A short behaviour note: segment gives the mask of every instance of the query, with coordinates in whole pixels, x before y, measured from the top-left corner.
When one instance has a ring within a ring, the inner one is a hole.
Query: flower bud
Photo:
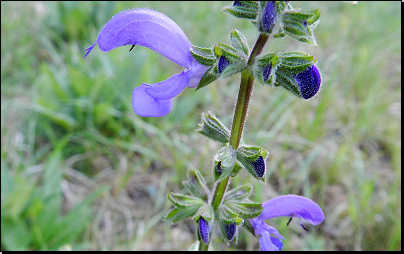
[[[198,231],[201,238],[203,242],[207,245],[209,243],[209,239],[211,227],[209,223],[202,217],[200,217],[199,226],[199,227]]]
[[[241,2],[243,1],[234,1],[233,4],[233,6],[240,6],[244,7],[246,5]]]
[[[227,240],[231,241],[234,237],[236,233],[236,223],[234,222],[230,224],[224,224],[224,228],[226,232],[226,236]]]
[[[263,67],[262,66],[263,76],[263,81],[266,82],[269,80],[271,73],[272,67],[272,63],[270,63],[270,64]]]
[[[262,13],[261,20],[261,27],[265,33],[271,33],[276,24],[277,12],[276,5],[275,1],[268,1],[268,2],[264,9]]]
[[[257,160],[251,162],[254,168],[254,170],[256,174],[259,178],[263,177],[265,173],[265,162],[262,156],[260,155],[257,159]]]
[[[220,75],[230,63],[225,56],[221,55],[223,56],[220,56],[218,63],[218,71]]]
[[[305,100],[309,99],[316,95],[320,88],[321,84],[321,77],[319,71],[315,65],[310,66],[310,67],[294,76],[294,77],[298,84],[300,93]]]
[[[223,169],[221,165],[221,161],[220,161],[215,165],[216,169],[216,172],[220,175],[223,171]]]

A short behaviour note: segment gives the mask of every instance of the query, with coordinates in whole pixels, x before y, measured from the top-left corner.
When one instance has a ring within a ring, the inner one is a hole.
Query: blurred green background
[[[181,72],[182,68],[157,53],[140,46],[129,52],[130,45],[105,53],[96,48],[83,60],[84,50],[91,45],[106,22],[116,13],[133,8],[150,8],[162,12],[179,24],[193,44],[206,47],[222,42],[227,43],[229,32],[236,28],[244,34],[252,47],[258,34],[248,20],[238,20],[219,11],[230,2],[2,2],[1,7],[1,250],[187,250],[196,239],[196,225],[190,218],[173,226],[162,220],[172,207],[166,197],[169,192],[181,192],[187,169],[198,168],[212,186],[212,156],[221,146],[194,132],[202,112],[212,111],[230,127],[238,90],[239,76],[217,81],[202,90],[186,89],[174,99],[174,108],[168,116],[157,118],[143,118],[135,115],[131,107],[131,91],[143,82],[155,83]],[[276,196],[290,193],[309,197],[321,206],[325,214],[324,222],[305,233],[295,221],[287,228],[288,218],[277,218],[267,221],[285,237],[283,250],[401,250],[401,2],[361,2],[357,5],[335,2],[292,2],[293,6],[311,10],[320,8],[322,20],[315,30],[318,46],[314,47],[288,38],[270,41],[264,50],[269,52],[302,50],[315,56],[324,83],[319,95],[309,101],[300,100],[281,88],[269,88],[256,83],[245,128],[244,142],[265,147],[269,151],[267,184],[263,185],[244,172],[232,180],[232,187],[250,182],[254,185],[254,201],[263,202]],[[230,244],[233,250],[259,250],[258,239],[241,229],[238,245]],[[217,227],[213,235],[213,249],[227,250]]]

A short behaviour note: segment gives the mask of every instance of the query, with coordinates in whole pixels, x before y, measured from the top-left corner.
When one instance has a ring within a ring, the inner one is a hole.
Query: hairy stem
[[[230,140],[230,145],[235,149],[237,149],[240,143],[241,138],[246,117],[250,99],[253,89],[254,77],[250,68],[247,68],[241,72],[241,79],[239,92],[236,106],[234,114]],[[228,177],[217,184],[215,187],[214,195],[212,199],[212,205],[215,210],[219,207],[223,199],[230,177]],[[259,55],[262,51],[267,41],[269,36],[265,34],[260,34],[249,57],[247,64],[250,66],[254,63],[255,57]],[[201,241],[199,246],[199,250],[208,250],[208,245],[206,245]]]

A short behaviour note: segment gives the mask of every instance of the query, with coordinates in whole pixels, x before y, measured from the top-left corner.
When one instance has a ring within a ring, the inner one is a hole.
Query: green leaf
[[[304,42],[315,45],[317,45],[316,41],[313,34],[312,29],[310,26],[306,26],[302,23],[297,21],[283,21],[284,25],[283,29],[286,35],[288,35],[293,38],[299,41]]]
[[[225,7],[222,11],[225,13],[230,14],[238,18],[245,19],[252,19],[252,20],[256,19],[257,15],[258,15],[257,11],[252,8],[248,7],[238,6],[227,6],[229,7]]]
[[[279,62],[279,58],[276,53],[270,53],[258,58],[256,61],[259,67],[260,66],[266,66],[270,64],[272,64],[272,66],[276,66]]]
[[[232,172],[234,166],[236,162],[236,153],[232,146],[229,145],[220,149],[214,156],[214,160],[215,164],[214,172],[215,180],[216,182],[221,181],[229,176]]]
[[[185,208],[194,205],[201,205],[204,203],[201,199],[184,195],[173,193],[172,193],[168,195],[168,198],[173,204],[179,208]]]
[[[204,73],[196,89],[197,90],[198,90],[208,85],[213,82],[220,77],[220,75],[217,70],[217,66],[216,64],[212,66]]]
[[[212,49],[195,46],[193,45],[190,51],[193,57],[200,63],[204,65],[210,66],[214,64],[216,60],[216,58],[214,54],[212,53]]]
[[[281,70],[286,73],[288,73],[291,75],[295,75],[305,70],[316,62],[313,57],[309,55],[302,52],[290,52],[286,53],[283,53],[279,54],[280,63],[278,64],[277,69]]]
[[[207,200],[209,196],[210,192],[208,188],[204,179],[198,170],[194,169],[188,171],[188,175],[187,176],[188,180],[183,182],[184,186],[195,196],[201,199],[202,200],[207,201]]]
[[[199,211],[197,213],[198,215],[203,217],[203,218],[209,222],[215,219],[215,215],[213,207],[207,203],[204,203],[202,207],[200,207]],[[195,215],[194,217],[196,217]]]
[[[286,73],[282,70],[278,70],[277,69],[276,74],[275,86],[281,86],[299,98],[303,98],[299,90],[298,85],[296,81],[290,74]]]
[[[228,207],[223,203],[224,204],[220,205],[217,211],[218,218],[228,224],[235,222],[238,217],[238,213],[234,211]]]
[[[257,180],[265,182],[265,171],[262,177],[259,177],[255,171],[254,164],[254,163],[261,155],[264,161],[265,161],[265,159],[269,153],[266,150],[259,147],[255,147],[253,146],[249,147],[245,146],[240,146],[237,150],[237,159],[253,177],[255,177]]]
[[[294,10],[292,11],[285,12],[283,16],[283,19],[287,21],[295,20],[296,21],[306,21],[308,26],[315,24],[319,19],[320,17],[320,12],[317,8],[316,10],[309,12],[303,13],[305,12],[298,12]]]
[[[247,64],[245,59],[241,59],[240,57],[237,62],[229,64],[221,74],[221,77],[225,78],[241,72],[242,71],[247,68]]]
[[[230,36],[230,41],[233,47],[242,52],[247,56],[249,55],[249,49],[248,44],[245,38],[239,31],[235,29],[236,30],[231,31]]]
[[[246,229],[247,229],[248,233],[249,232],[256,237],[254,228],[251,224],[250,221],[246,220],[243,221],[245,222],[241,225]]]
[[[196,205],[192,205],[185,208],[183,208],[179,211],[177,212],[173,219],[173,223],[176,223],[189,217],[191,217],[195,215],[198,211],[202,205],[203,204],[194,204]]]
[[[236,161],[236,162],[232,171],[231,176],[231,177],[235,177],[242,169],[241,165]]]
[[[251,219],[257,217],[263,210],[261,204],[257,203],[246,203],[230,202],[226,202],[225,205],[230,208],[233,212],[237,213],[241,218],[246,219]]]
[[[228,143],[230,139],[230,131],[213,113],[209,112],[207,113],[203,113],[202,116],[202,123],[200,124],[200,128],[195,130],[195,131],[212,139],[213,140],[218,141],[224,143]]]
[[[250,161],[255,161],[260,156],[261,156],[265,159],[269,154],[266,150],[260,147],[254,146],[250,146],[242,145],[237,149],[237,153],[244,157],[245,158]]]
[[[171,210],[167,215],[164,220],[171,220],[177,215],[179,211],[182,211],[178,208],[175,208]]]
[[[222,55],[224,55],[231,63],[238,62],[242,59],[246,59],[246,55],[243,55],[238,52],[237,49],[222,43],[219,43],[219,46],[221,50]]]
[[[241,186],[226,192],[225,196],[224,197],[225,202],[238,202],[247,201],[248,199],[248,198],[252,192],[252,188],[253,189],[251,184],[248,184]]]

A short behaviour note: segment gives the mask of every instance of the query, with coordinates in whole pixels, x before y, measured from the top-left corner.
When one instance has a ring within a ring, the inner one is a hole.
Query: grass
[[[238,20],[219,11],[229,3],[169,2],[1,2],[1,11],[1,246],[1,250],[187,250],[196,239],[194,222],[188,219],[173,226],[162,220],[171,207],[166,197],[169,192],[181,191],[187,169],[196,168],[202,171],[211,187],[212,156],[221,146],[194,132],[202,112],[212,111],[230,127],[233,110],[238,90],[239,76],[220,80],[197,92],[188,88],[175,98],[174,110],[167,116],[159,118],[143,118],[134,114],[130,103],[132,90],[143,82],[156,83],[182,71],[180,67],[149,49],[137,46],[131,53],[126,46],[104,54],[97,48],[83,60],[84,50],[94,42],[99,31],[112,15],[130,8],[150,8],[163,12],[181,26],[193,44],[206,47],[222,42],[227,43],[229,32],[236,28],[244,34],[252,46],[258,34],[247,20]],[[295,98],[280,88],[255,86],[244,134],[244,142],[265,147],[269,151],[267,185],[262,185],[244,172],[232,180],[232,187],[250,182],[254,185],[254,201],[262,202],[278,195],[292,193],[306,196],[314,200],[322,207],[326,217],[322,225],[310,227],[310,233],[303,232],[296,222],[286,227],[287,218],[275,218],[268,222],[285,236],[284,250],[401,250],[401,10],[399,2],[360,2],[357,6],[338,2],[296,2],[294,6],[310,10],[320,8],[322,20],[315,31],[318,48],[287,38],[269,42],[265,51],[284,51],[301,50],[314,55],[323,78],[323,85],[319,95],[307,102]],[[258,240],[242,229],[238,245],[230,245],[233,250],[259,250]],[[215,250],[229,249],[220,238],[212,244]],[[219,230],[213,236],[219,238]]]

